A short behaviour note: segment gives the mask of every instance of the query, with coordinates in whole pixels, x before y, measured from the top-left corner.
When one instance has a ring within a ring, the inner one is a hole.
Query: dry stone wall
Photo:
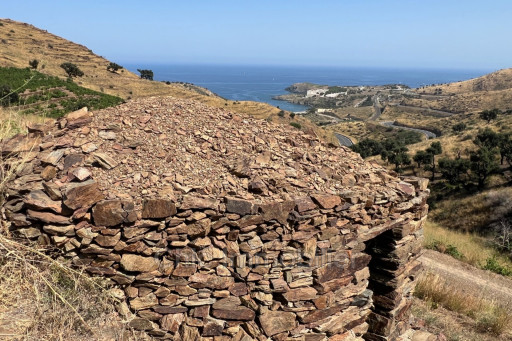
[[[228,112],[174,99],[147,99],[91,114],[84,110],[73,113],[53,126],[33,126],[28,136],[17,136],[1,145],[13,166],[21,157],[27,162],[8,185],[2,210],[13,236],[57,247],[75,265],[95,275],[108,277],[124,290],[127,307],[137,315],[127,325],[159,338],[178,340],[303,340],[397,340],[408,327],[412,291],[415,277],[420,268],[417,259],[421,250],[422,226],[427,214],[427,182],[420,178],[399,179],[381,167],[367,163],[347,149],[325,146],[315,138],[298,131],[255,120],[243,120]],[[197,123],[206,118],[205,126]]]

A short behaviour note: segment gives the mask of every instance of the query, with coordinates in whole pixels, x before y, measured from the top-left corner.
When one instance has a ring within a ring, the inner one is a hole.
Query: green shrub
[[[114,73],[123,68],[124,67],[116,63],[110,62],[108,66],[107,65],[107,70]]]
[[[29,61],[29,65],[32,69],[36,70],[39,64],[39,61],[36,59],[31,60]]]
[[[13,104],[17,104],[19,101],[19,97],[18,93],[14,92],[9,85],[1,85],[0,88],[0,104],[3,106],[8,106]]]
[[[285,113],[283,110],[280,110],[280,112],[278,114],[279,117],[284,117]]]
[[[491,257],[486,260],[486,263],[483,268],[490,271],[494,272],[503,276],[512,276],[512,269],[511,269],[500,264],[495,256]]]
[[[290,122],[290,125],[298,129],[302,129],[300,128],[302,127],[300,123],[294,122]]]
[[[455,133],[459,133],[465,130],[466,130],[467,127],[466,124],[461,122],[462,123],[459,123],[453,126],[452,129]]]
[[[51,107],[52,110],[46,114],[51,117],[59,117],[81,105],[89,107],[92,110],[97,109],[101,109],[119,104],[123,102],[121,98],[105,94],[99,92],[84,88],[76,84],[69,78],[67,82],[59,78],[43,74],[29,69],[9,68],[0,67],[0,79],[3,84],[0,88],[0,94],[4,92],[4,95],[0,95],[2,105],[17,105],[19,102],[19,97],[17,93],[13,93],[11,89],[17,89],[21,94],[27,90],[30,92],[40,92],[24,98],[24,104],[35,104],[52,99],[59,98],[59,108],[55,107]],[[38,108],[35,106],[24,111],[24,113],[38,114],[43,113],[47,106],[43,105]],[[67,91],[63,91],[57,88],[63,88]],[[73,97],[69,96],[69,93],[73,93]]]
[[[140,74],[140,78],[149,80],[153,80],[153,77],[154,75],[152,70],[144,69],[137,69],[137,70]]]
[[[75,77],[82,77],[84,74],[79,68],[78,66],[72,63],[68,62],[60,64],[62,65],[59,66],[64,69],[64,70],[70,78]]]

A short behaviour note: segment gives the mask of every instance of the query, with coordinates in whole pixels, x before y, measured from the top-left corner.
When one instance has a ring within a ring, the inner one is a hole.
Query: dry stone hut
[[[417,258],[421,249],[422,227],[427,211],[426,181],[419,179],[402,180],[380,166],[366,162],[348,149],[328,146],[296,129],[240,117],[224,110],[214,109],[194,102],[165,98],[151,98],[137,100],[92,114],[82,110],[70,114],[53,125],[31,127],[28,136],[17,136],[2,144],[3,155],[11,162],[24,158],[27,163],[8,185],[2,210],[13,236],[55,246],[75,265],[94,275],[105,276],[125,290],[127,304],[136,317],[129,322],[130,327],[144,331],[157,338],[180,340],[287,340],[291,341],[352,340],[396,340],[408,328],[411,291],[420,266]]]

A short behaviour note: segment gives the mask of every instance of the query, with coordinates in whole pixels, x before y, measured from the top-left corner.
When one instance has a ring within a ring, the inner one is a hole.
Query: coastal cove
[[[308,107],[273,99],[274,96],[287,94],[286,88],[295,83],[306,82],[329,85],[370,85],[403,84],[414,88],[426,85],[452,82],[474,78],[494,70],[431,69],[406,69],[345,67],[277,66],[222,65],[148,64],[135,64],[125,63],[124,66],[129,70],[135,72],[139,69],[151,69],[154,73],[154,79],[158,81],[184,82],[202,86],[229,100],[265,102],[288,111],[304,111]]]

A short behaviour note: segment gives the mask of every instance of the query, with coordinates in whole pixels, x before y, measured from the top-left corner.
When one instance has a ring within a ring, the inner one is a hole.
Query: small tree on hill
[[[456,184],[461,182],[463,175],[467,174],[470,167],[470,161],[466,159],[455,159],[443,158],[438,161],[439,169],[443,177],[451,184]]]
[[[36,70],[39,64],[39,61],[36,59],[31,60],[29,61],[29,65],[32,69]]]
[[[510,139],[508,139],[508,140],[504,142],[502,146],[500,146],[500,153],[502,154],[502,158],[505,158],[510,166],[512,166],[512,140]]]
[[[81,77],[85,74],[78,68],[78,66],[72,63],[68,62],[60,64],[62,65],[59,66],[64,69],[64,71],[69,75],[67,76],[71,78],[74,77]]]
[[[470,154],[470,166],[472,173],[476,178],[478,183],[478,187],[483,188],[488,177],[499,169],[499,166],[496,160],[496,156],[497,152],[496,149],[492,149],[485,147],[481,147],[480,149]]]
[[[432,142],[429,148],[427,148],[425,152],[430,155],[431,160],[430,164],[426,164],[425,166],[425,170],[433,172],[432,173],[432,181],[434,180],[435,176],[436,165],[435,162],[435,155],[438,155],[442,153],[442,147],[440,141],[435,141],[437,142]]]
[[[1,85],[0,88],[0,105],[4,106],[8,106],[19,101],[19,97],[18,93],[14,92],[8,85]]]
[[[116,73],[118,70],[123,69],[123,66],[120,65],[116,63],[110,62],[108,66],[107,65],[107,70],[111,72]]]
[[[423,165],[430,164],[432,161],[432,155],[422,150],[420,150],[416,152],[416,153],[413,157],[414,162],[416,162],[419,169],[421,169]]]
[[[408,154],[408,148],[401,144],[395,143],[393,147],[384,149],[381,153],[381,158],[395,165],[395,170],[399,173],[403,172],[402,166],[406,166],[411,164],[411,160]]]
[[[501,113],[500,110],[495,108],[496,109],[489,110],[485,110],[479,113],[480,118],[487,121],[487,123],[490,123],[490,121],[496,119],[498,115],[499,114]]]
[[[140,78],[149,80],[153,80],[153,72],[152,70],[142,69],[137,69],[137,70],[140,74]]]
[[[462,123],[455,124],[452,128],[452,129],[455,133],[459,133],[465,130],[467,126],[465,125],[467,124],[460,122]]]
[[[504,165],[503,164],[506,157],[507,151],[511,143],[510,134],[504,133],[495,133],[491,128],[486,128],[486,129],[479,131],[473,142],[477,145],[482,147],[482,146],[490,149],[498,147],[498,151],[500,155],[500,164]]]

